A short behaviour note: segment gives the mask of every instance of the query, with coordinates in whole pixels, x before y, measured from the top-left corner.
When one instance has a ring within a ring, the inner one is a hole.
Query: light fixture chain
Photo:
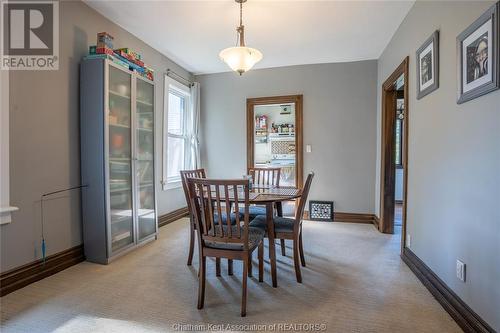
[[[240,26],[242,26],[242,2],[240,2]]]

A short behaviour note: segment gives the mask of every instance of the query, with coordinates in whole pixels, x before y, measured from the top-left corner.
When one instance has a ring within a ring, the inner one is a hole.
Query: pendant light
[[[244,26],[242,23],[242,4],[248,0],[235,0],[240,6],[240,25],[236,29],[238,37],[239,45],[222,50],[219,54],[219,57],[233,70],[237,72],[241,75],[245,72],[249,70],[258,62],[262,59],[263,55],[259,50],[245,46],[244,35]]]

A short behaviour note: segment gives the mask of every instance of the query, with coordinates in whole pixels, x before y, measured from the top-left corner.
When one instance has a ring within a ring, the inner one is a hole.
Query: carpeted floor
[[[239,316],[241,288],[241,262],[235,262],[235,276],[227,276],[226,263],[224,259],[222,277],[216,278],[214,261],[209,259],[205,309],[196,310],[197,284],[197,254],[192,267],[186,267],[188,228],[187,219],[182,219],[160,229],[159,239],[106,266],[85,262],[1,298],[1,332],[165,332],[205,328],[212,331],[231,330],[270,330],[288,329],[290,324],[317,324],[317,328],[332,332],[460,332],[459,328],[426,289],[399,258],[399,236],[380,234],[373,226],[364,224],[304,222],[304,239],[307,267],[303,269],[303,284],[296,283],[289,247],[286,258],[278,254],[278,288],[272,288],[268,262],[265,266],[265,282],[260,284],[255,277],[249,280],[249,294],[246,319]],[[225,326],[176,326],[180,324],[189,325],[216,324]]]

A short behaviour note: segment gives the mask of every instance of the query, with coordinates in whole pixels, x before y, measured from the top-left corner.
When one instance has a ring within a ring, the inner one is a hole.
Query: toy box
[[[99,54],[106,54],[113,55],[113,50],[109,48],[105,47],[101,48],[97,47],[96,49],[96,53]]]
[[[114,38],[109,34],[105,32],[102,32],[97,34],[97,48],[102,48],[106,47],[112,49],[113,49],[113,42]]]
[[[117,50],[114,51],[119,51],[129,55],[133,58],[137,60],[142,60],[142,56],[140,54],[133,51],[129,48],[121,48]]]

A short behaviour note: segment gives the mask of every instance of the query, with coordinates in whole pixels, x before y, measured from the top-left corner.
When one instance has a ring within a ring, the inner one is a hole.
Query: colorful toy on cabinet
[[[106,32],[101,32],[97,34],[97,44],[89,46],[89,55],[84,58],[89,59],[97,58],[108,59],[121,66],[137,73],[148,80],[154,81],[154,71],[145,64],[141,55],[129,48],[120,48],[113,51],[113,45],[114,37]]]

